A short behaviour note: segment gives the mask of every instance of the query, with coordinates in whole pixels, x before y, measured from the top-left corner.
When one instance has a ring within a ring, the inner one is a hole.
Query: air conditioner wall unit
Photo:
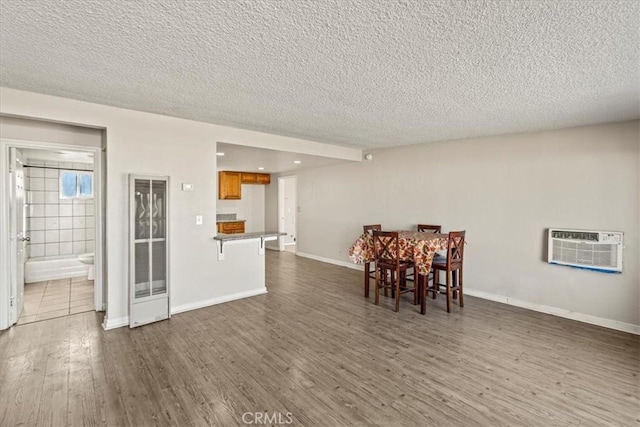
[[[579,230],[569,229],[549,228],[548,233],[548,263],[569,266],[578,268],[611,273],[622,273],[623,245],[623,232]]]

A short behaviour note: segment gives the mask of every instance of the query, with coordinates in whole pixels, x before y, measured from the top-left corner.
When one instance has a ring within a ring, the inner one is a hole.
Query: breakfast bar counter
[[[240,233],[228,234],[218,233],[213,239],[225,242],[235,240],[257,239],[258,238],[266,240],[276,240],[278,236],[283,236],[287,234],[283,232],[271,231],[262,231],[260,232]]]
[[[213,237],[216,240],[218,245],[217,258],[220,262],[225,259],[225,247],[229,245],[229,244],[258,242],[257,250],[259,255],[264,255],[265,246],[265,242],[275,240],[280,236],[286,235],[286,233],[274,231],[261,231],[258,232],[226,234],[220,233]]]

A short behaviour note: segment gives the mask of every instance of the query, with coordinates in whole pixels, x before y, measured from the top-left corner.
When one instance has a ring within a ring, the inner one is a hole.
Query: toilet
[[[94,280],[95,276],[94,261],[94,253],[86,253],[88,254],[83,254],[78,257],[78,260],[83,263],[89,265],[88,274],[88,280]]]

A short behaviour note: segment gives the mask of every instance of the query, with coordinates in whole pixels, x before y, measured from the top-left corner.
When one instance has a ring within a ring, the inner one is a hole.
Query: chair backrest
[[[465,238],[466,231],[459,231],[455,232],[453,231],[449,233],[449,239],[447,255],[447,264],[451,265],[454,264],[462,264],[464,256],[464,252]]]
[[[417,227],[417,231],[420,232],[426,232],[441,233],[442,231],[442,226],[440,225],[436,225],[418,224]]]
[[[399,266],[400,262],[399,249],[399,236],[398,232],[389,232],[374,230],[373,235],[374,252],[377,266],[378,265],[382,264]]]
[[[382,228],[381,224],[374,224],[372,225],[363,225],[363,231],[365,234],[367,233],[371,234],[374,231],[380,231],[383,229]]]

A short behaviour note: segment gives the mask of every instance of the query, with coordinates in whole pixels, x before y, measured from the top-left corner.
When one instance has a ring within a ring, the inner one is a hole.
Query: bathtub
[[[79,255],[70,255],[29,258],[25,264],[25,283],[30,283],[74,277],[87,276],[89,265],[83,263],[78,260]]]

